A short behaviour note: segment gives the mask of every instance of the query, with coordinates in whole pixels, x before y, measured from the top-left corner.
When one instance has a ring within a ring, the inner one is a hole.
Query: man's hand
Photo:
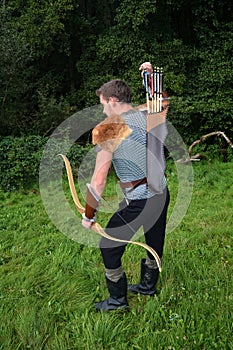
[[[149,62],[145,62],[141,64],[139,68],[140,71],[142,71],[141,74],[142,78],[143,76],[144,71],[146,71],[150,74],[154,73],[153,72],[152,64]]]
[[[82,221],[82,226],[87,229],[90,230],[93,223],[93,222],[88,221],[84,219]]]

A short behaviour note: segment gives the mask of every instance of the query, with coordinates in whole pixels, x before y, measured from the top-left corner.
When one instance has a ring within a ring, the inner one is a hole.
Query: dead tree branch
[[[206,141],[206,139],[212,136],[220,136],[225,139],[225,140],[231,149],[233,150],[233,144],[230,139],[226,136],[224,132],[220,131],[215,131],[217,132],[212,132],[202,136],[199,140],[194,141],[189,148],[188,155],[189,158],[185,159],[181,159],[176,162],[180,162],[184,163],[188,162],[193,161],[198,161],[205,156],[201,155],[203,154],[197,153],[196,155],[192,155],[193,149],[196,145],[201,144]]]

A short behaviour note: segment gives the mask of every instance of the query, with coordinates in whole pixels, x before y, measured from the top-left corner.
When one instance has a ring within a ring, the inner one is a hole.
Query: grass
[[[114,350],[133,349],[162,350],[233,350],[232,331],[232,276],[233,186],[232,181],[233,163],[209,162],[194,163],[194,187],[192,200],[187,213],[180,225],[172,232],[167,235],[161,277],[158,284],[159,294],[154,298],[130,295],[128,297],[131,308],[129,313],[114,312],[110,313],[96,313],[93,307],[94,303],[108,296],[104,276],[104,270],[99,250],[74,242],[58,231],[50,221],[43,207],[39,192],[35,190],[15,193],[0,193],[0,312],[1,316],[0,335],[0,349],[5,350],[33,349],[38,350]],[[130,282],[137,282],[139,277],[140,259],[144,257],[145,251],[139,247],[128,246],[123,259],[123,264]],[[170,213],[174,204],[177,186],[172,167],[168,171],[168,175],[171,198]],[[101,218],[103,225],[107,219],[106,213]]]

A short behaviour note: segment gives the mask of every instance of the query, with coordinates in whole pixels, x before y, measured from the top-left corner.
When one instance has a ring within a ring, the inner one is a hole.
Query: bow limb
[[[107,234],[103,228],[102,229],[101,225],[96,222],[92,224],[91,229],[102,236],[103,237],[110,240],[114,241],[128,244],[129,243],[131,244],[140,246],[144,248],[149,252],[150,252],[156,261],[160,272],[161,272],[161,262],[160,258],[156,252],[153,248],[146,244],[141,242],[124,240],[113,237]],[[69,185],[72,197],[78,211],[82,214],[85,212],[85,209],[80,202],[75,188],[72,171],[68,158],[64,155],[63,154],[59,154],[63,159],[65,163],[66,170],[68,178]]]
[[[103,237],[109,239],[113,241],[129,244],[137,245],[144,248],[149,252],[151,253],[151,254],[155,259],[160,272],[161,272],[162,268],[161,267],[161,261],[159,256],[153,248],[146,244],[141,242],[124,240],[123,239],[119,239],[115,237],[108,235],[101,226],[97,223],[93,223],[92,225],[92,229]]]
[[[85,212],[85,209],[80,202],[75,188],[73,176],[71,167],[68,159],[65,155],[61,154],[59,154],[63,159],[65,163],[66,170],[68,178],[69,185],[72,197],[78,211],[82,214]]]

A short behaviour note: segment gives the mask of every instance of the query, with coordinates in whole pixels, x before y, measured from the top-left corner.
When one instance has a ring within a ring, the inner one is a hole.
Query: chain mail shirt
[[[129,182],[145,178],[146,176],[146,143],[147,139],[146,126],[146,118],[145,114],[139,111],[134,110],[130,110],[129,112],[121,114],[126,123],[132,131],[129,137],[124,140],[113,154],[113,165],[116,173],[118,177],[121,182]],[[139,186],[132,190],[132,188],[128,188],[124,189],[124,193],[126,198],[130,200],[136,200],[149,198],[155,195],[153,191],[148,188],[147,183]],[[166,180],[164,176],[162,187],[165,188],[166,184]]]

